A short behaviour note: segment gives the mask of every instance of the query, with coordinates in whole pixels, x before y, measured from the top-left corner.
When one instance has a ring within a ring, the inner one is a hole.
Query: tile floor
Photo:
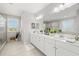
[[[0,56],[44,56],[44,54],[40,52],[40,51],[30,44],[25,45],[20,41],[11,41],[9,42],[8,42],[0,53]]]

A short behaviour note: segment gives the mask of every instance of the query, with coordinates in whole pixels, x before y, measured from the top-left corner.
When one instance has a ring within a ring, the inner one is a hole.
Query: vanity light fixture
[[[59,9],[56,7],[55,7],[53,12],[59,12]]]

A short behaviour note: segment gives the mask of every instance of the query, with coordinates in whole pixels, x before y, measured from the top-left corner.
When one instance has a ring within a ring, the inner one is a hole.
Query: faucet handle
[[[77,35],[75,38],[76,42],[77,41],[79,40],[79,36]]]

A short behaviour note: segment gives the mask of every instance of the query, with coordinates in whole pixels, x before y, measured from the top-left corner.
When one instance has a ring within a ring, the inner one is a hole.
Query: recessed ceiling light
[[[76,4],[77,3],[65,3],[65,5],[64,3],[65,7],[70,7]]]
[[[36,17],[36,19],[42,19],[43,17],[43,15],[39,15],[41,16]]]
[[[53,11],[54,12],[59,12],[59,10],[56,6]]]
[[[63,8],[65,6],[62,4],[58,6],[60,7],[58,8]]]
[[[59,6],[54,8],[53,12],[60,12],[60,10],[63,10],[64,5],[63,4],[59,5]]]
[[[59,6],[54,8],[53,12],[60,12],[60,11],[72,6],[76,4],[77,3],[66,3],[59,5]]]
[[[61,10],[63,10],[64,6],[62,3],[61,5],[59,5],[58,9]]]

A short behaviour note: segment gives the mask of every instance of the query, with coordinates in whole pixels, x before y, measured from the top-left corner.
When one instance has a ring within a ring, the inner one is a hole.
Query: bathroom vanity
[[[61,34],[54,34],[50,36],[50,35],[38,34],[38,33],[31,33],[31,42],[34,46],[36,46],[39,50],[42,51],[44,54],[48,56],[78,56],[79,55],[79,41],[76,41],[75,38],[74,39],[75,35],[70,35],[70,36],[69,35],[67,36],[67,34],[65,35],[65,34],[63,34],[61,35]],[[63,36],[62,35],[63,35]],[[69,36],[69,37],[68,37]]]

